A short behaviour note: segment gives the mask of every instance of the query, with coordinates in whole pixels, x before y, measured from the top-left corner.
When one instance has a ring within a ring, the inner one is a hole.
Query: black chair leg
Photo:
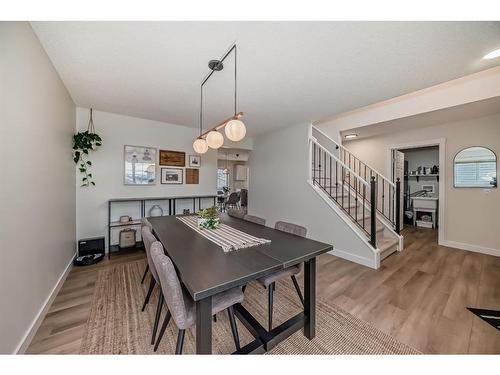
[[[295,288],[303,306],[304,306],[304,299],[300,289],[299,285],[295,276],[296,275],[292,275],[291,278],[293,282]]]
[[[161,311],[163,306],[164,298],[163,294],[160,290],[156,312],[155,320],[153,328],[151,341],[151,345],[154,345],[155,341],[156,334],[158,327],[161,315]]]
[[[236,351],[240,350],[240,343],[239,336],[235,319],[234,311],[233,306],[231,306],[226,310],[228,310],[228,314],[231,328],[233,337],[235,343]]]
[[[141,284],[143,284],[147,274],[149,270],[149,265],[147,264],[142,278],[141,280]]]
[[[156,283],[156,282],[152,275],[151,278],[149,289],[147,294],[141,311],[144,311],[146,306],[149,302],[153,289]]]
[[[271,331],[272,329],[273,308],[273,299],[274,285],[275,283],[274,282],[268,286],[268,331]]]
[[[177,341],[175,354],[182,354],[183,345],[185,333],[185,330],[183,329],[179,329]]]
[[[154,351],[156,352],[163,336],[171,317],[171,315],[170,311],[167,311],[167,313],[165,317],[161,328],[157,339],[154,347]]]

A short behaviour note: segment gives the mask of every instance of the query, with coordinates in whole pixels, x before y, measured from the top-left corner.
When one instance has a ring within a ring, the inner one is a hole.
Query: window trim
[[[453,188],[471,188],[488,189],[497,188],[498,182],[494,185],[488,184],[490,185],[466,185],[468,186],[461,185],[457,186],[456,181],[456,164],[466,164],[470,163],[473,164],[477,164],[481,162],[456,162],[456,158],[461,152],[470,148],[475,148],[473,147],[481,148],[485,149],[489,151],[493,154],[495,158],[494,163],[495,161],[495,173],[498,177],[498,158],[495,152],[488,147],[480,146],[468,146],[458,151],[455,155],[453,159]]]

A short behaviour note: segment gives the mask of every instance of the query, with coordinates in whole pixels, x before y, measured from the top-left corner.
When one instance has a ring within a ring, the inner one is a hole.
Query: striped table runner
[[[235,250],[259,245],[272,242],[269,240],[260,238],[253,236],[231,227],[225,224],[221,224],[215,229],[199,228],[197,221],[197,216],[193,215],[189,216],[180,216],[176,218],[181,221],[194,230],[216,244],[222,247],[224,252],[229,252]]]

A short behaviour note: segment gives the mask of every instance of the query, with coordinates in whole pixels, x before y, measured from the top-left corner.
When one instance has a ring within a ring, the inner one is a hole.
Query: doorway
[[[438,139],[429,141],[401,144],[391,146],[389,151],[390,173],[394,182],[399,178],[401,185],[401,192],[400,213],[402,228],[413,231],[435,231],[438,242],[443,239],[444,207],[445,196],[444,177],[446,171],[445,158],[445,139]]]

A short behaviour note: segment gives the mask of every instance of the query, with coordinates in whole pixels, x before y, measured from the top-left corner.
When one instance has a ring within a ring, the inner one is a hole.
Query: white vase
[[[154,217],[163,216],[163,212],[162,208],[158,205],[153,205],[149,211],[149,213],[150,217]]]

